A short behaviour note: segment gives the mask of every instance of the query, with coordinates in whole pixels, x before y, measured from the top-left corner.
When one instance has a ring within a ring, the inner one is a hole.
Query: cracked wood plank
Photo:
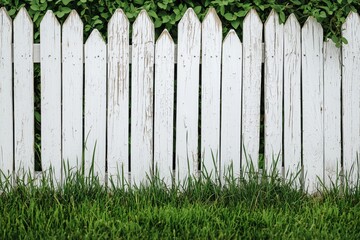
[[[15,137],[14,142],[15,146],[15,170],[19,177],[30,174],[33,178],[35,172],[34,159],[34,78],[33,55],[33,23],[25,8],[21,8],[14,20],[13,25],[14,23],[14,121]],[[27,177],[25,177],[25,182],[27,181]]]
[[[145,10],[142,10],[133,24],[132,43],[133,47],[132,51],[131,106],[131,184],[138,186],[147,180],[147,175],[152,175],[153,161],[153,91],[154,57],[154,50],[155,32],[153,23]]]
[[[107,150],[108,172],[109,179],[116,187],[123,186],[127,183],[123,181],[129,181],[128,177],[129,161],[129,22],[125,14],[122,10],[118,9],[111,18],[108,25],[108,98],[107,127]]]
[[[0,181],[6,179],[12,174],[13,168],[13,159],[14,155],[13,148],[14,141],[13,140],[14,135],[13,130],[13,110],[12,67],[12,21],[4,7],[0,9],[0,55],[1,59],[0,64],[0,115],[1,115],[0,122],[0,173],[1,171]]]
[[[41,120],[41,157],[42,171],[47,172],[48,176],[54,180],[54,183],[61,183],[61,177],[62,160],[61,153],[61,71],[61,27],[52,11],[48,10],[40,24],[41,48]]]
[[[231,29],[223,41],[222,60],[222,83],[221,90],[222,88],[221,99],[221,147],[220,170],[221,178],[224,182],[226,177],[233,176],[237,178],[240,177],[241,137],[241,112],[242,106],[241,102],[242,90],[242,44],[235,31]]]
[[[84,113],[85,121],[85,126],[84,130],[85,138],[85,175],[90,177],[95,176],[99,178],[100,183],[105,183],[105,178],[106,134],[106,45],[98,30],[93,30],[85,44],[85,109]]]

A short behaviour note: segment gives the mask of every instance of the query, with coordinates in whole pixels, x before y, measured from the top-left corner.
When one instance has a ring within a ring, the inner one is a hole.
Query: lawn
[[[55,188],[45,178],[39,188],[31,184],[25,185],[18,181],[17,186],[11,189],[3,180],[0,185],[2,192],[0,198],[0,239],[148,239],[152,238],[169,239],[231,239],[235,238],[274,239],[360,239],[360,188],[346,189],[340,194],[339,189],[327,190],[321,195],[311,196],[291,188],[291,182],[284,183],[274,175],[261,181],[255,177],[248,177],[241,179],[231,179],[223,185],[213,182],[210,178],[190,179],[186,185],[168,188],[157,178],[153,178],[146,187],[109,189],[101,186],[97,181],[84,178],[79,174],[75,174],[66,181],[63,189]]]

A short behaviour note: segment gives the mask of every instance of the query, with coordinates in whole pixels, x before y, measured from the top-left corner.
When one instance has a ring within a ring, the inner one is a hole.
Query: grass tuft
[[[198,178],[189,177],[186,183],[167,185],[155,170],[154,176],[149,176],[147,185],[131,186],[124,184],[119,188],[114,188],[110,181],[107,187],[102,185],[96,177],[88,177],[81,172],[68,171],[62,187],[52,181],[51,172],[36,179],[14,179],[0,177],[0,239],[37,239],[62,238],[79,239],[127,238],[198,239],[217,238],[221,239],[240,238],[253,238],[288,239],[293,238],[360,239],[360,190],[359,185],[345,188],[342,194],[336,184],[319,195],[314,196],[308,195],[293,187],[294,179],[285,180],[277,175],[277,171],[272,170],[259,174],[249,167],[249,171],[235,178],[231,168],[226,171],[222,180],[218,175],[214,178],[204,170]]]

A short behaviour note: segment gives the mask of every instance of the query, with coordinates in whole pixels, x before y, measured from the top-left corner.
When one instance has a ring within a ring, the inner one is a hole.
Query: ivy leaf
[[[236,20],[231,22],[232,27],[235,29],[237,29],[239,26],[241,22],[240,19],[238,19]]]

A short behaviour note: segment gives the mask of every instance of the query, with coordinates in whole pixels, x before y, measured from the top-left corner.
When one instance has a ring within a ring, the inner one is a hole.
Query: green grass
[[[291,181],[284,183],[276,176],[263,176],[261,181],[255,173],[240,179],[229,178],[224,185],[213,181],[208,176],[203,176],[199,179],[190,179],[185,186],[166,187],[159,178],[152,178],[147,186],[130,188],[108,189],[102,187],[96,179],[90,180],[79,173],[69,176],[63,188],[57,188],[45,177],[37,188],[31,182],[26,186],[18,179],[15,187],[10,187],[4,180],[0,184],[1,193],[0,200],[0,239],[116,239],[120,238],[137,239],[159,238],[164,239],[228,239],[237,238],[272,239],[360,239],[360,188],[346,189],[339,196],[339,189],[327,190],[323,195],[310,196],[291,188]]]

